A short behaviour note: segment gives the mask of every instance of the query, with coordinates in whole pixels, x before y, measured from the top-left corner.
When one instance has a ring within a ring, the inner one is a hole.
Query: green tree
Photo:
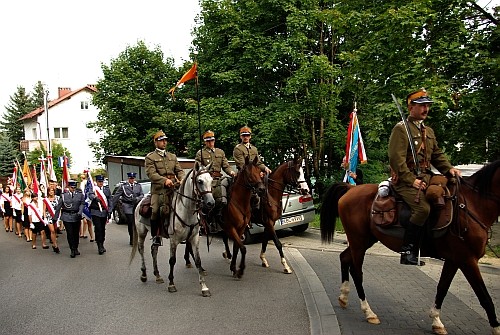
[[[23,86],[18,86],[17,91],[11,96],[8,104],[5,108],[6,110],[3,116],[3,120],[0,120],[0,128],[12,142],[18,144],[24,137],[24,131],[23,122],[18,120],[32,110],[33,106],[29,95]]]
[[[101,134],[101,142],[91,144],[97,157],[102,159],[104,155],[144,155],[153,148],[152,135],[161,128],[169,135],[169,142],[175,145],[178,150],[183,150],[186,146],[183,137],[184,133],[179,133],[177,125],[182,123],[182,115],[172,112],[172,102],[168,90],[176,81],[178,72],[174,67],[172,58],[164,58],[162,51],[157,47],[153,50],[149,50],[145,43],[141,41],[134,46],[127,47],[116,59],[112,59],[109,65],[102,64],[103,78],[97,82],[97,92],[93,98],[93,104],[100,109],[97,121],[89,123],[89,127]]]
[[[19,157],[19,151],[16,146],[4,132],[0,132],[0,176],[7,176],[12,174],[13,169],[15,160]]]
[[[52,152],[53,162],[54,171],[56,175],[58,181],[62,181],[62,167],[59,167],[58,162],[58,157],[62,157],[62,156],[66,155],[70,164],[72,160],[70,152],[61,144],[56,142],[52,142],[51,148]],[[34,165],[37,166],[37,173],[39,173],[39,166],[40,162],[39,159],[43,156],[45,159],[47,156],[47,152],[41,142],[39,147],[31,151],[27,154],[27,158],[30,165]],[[45,164],[45,165],[47,169],[47,164]]]

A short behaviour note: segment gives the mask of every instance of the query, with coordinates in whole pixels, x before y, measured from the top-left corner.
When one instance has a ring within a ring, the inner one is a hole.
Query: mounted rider
[[[210,166],[209,172],[213,179],[212,184],[212,193],[215,199],[216,204],[214,209],[210,212],[214,214],[209,217],[211,231],[217,231],[216,223],[213,221],[216,217],[221,215],[220,212],[223,207],[227,205],[227,190],[229,186],[229,182],[228,178],[222,175],[221,171],[224,171],[228,175],[233,177],[237,174],[235,172],[231,167],[227,159],[223,150],[215,147],[215,135],[213,131],[207,130],[203,135],[203,140],[205,144],[205,147],[197,152],[195,157],[195,161],[204,166]]]
[[[432,101],[424,88],[411,93],[407,97],[407,104],[409,112],[406,122],[400,121],[393,129],[389,141],[388,153],[391,170],[392,182],[396,191],[411,208],[411,215],[408,227],[406,227],[402,249],[401,264],[418,265],[417,257],[421,230],[430,213],[430,205],[425,196],[419,196],[427,189],[432,174],[431,165],[435,167],[439,172],[453,176],[461,175],[460,171],[452,166],[443,152],[439,147],[433,130],[422,122],[427,118]],[[407,134],[406,126],[411,134]],[[411,136],[411,143],[408,141]]]
[[[160,130],[153,135],[153,139],[155,146],[155,150],[146,155],[145,160],[145,167],[146,173],[151,182],[151,205],[152,211],[150,223],[151,223],[151,234],[153,238],[153,245],[161,245],[161,240],[159,226],[160,221],[168,220],[171,209],[171,201],[173,192],[180,184],[185,174],[179,163],[175,154],[166,151],[167,141],[167,137],[164,132]]]

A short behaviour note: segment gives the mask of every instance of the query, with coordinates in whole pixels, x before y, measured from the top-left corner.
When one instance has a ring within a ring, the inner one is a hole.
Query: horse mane
[[[500,166],[500,160],[497,160],[485,166],[476,172],[471,176],[468,179],[474,189],[477,189],[480,194],[483,195],[491,192],[492,183],[493,177],[497,170]]]
[[[179,188],[179,192],[183,194],[185,194],[185,192],[184,192],[187,181],[189,178],[191,173],[193,173],[194,169],[190,169],[186,175],[183,179]]]

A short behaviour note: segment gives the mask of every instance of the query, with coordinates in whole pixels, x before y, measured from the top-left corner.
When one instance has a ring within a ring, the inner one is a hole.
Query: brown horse
[[[283,163],[269,175],[266,195],[262,196],[261,200],[262,218],[261,222],[264,227],[264,237],[262,241],[262,246],[260,256],[263,267],[270,267],[265,255],[266,250],[269,239],[272,239],[279,253],[285,273],[289,274],[293,272],[287,263],[282,249],[282,245],[278,237],[274,228],[275,223],[284,213],[282,200],[285,187],[287,185],[294,187],[299,187],[302,194],[308,193],[309,189],[304,177],[302,166],[303,158],[294,158],[293,160]]]
[[[230,189],[230,198],[227,206],[222,209],[222,220],[221,225],[224,231],[233,241],[233,256],[231,259],[230,269],[234,277],[241,278],[245,268],[245,262],[246,248],[241,239],[247,226],[249,225],[251,217],[251,212],[250,199],[253,192],[260,194],[266,191],[260,175],[260,168],[257,166],[258,158],[257,156],[251,163],[248,157],[246,157],[244,166],[238,173]],[[238,271],[236,268],[236,262],[238,251],[241,251],[241,258]]]
[[[458,179],[455,203],[455,219],[444,234],[426,238],[421,248],[422,255],[445,260],[435,296],[435,303],[430,312],[433,332],[437,334],[447,334],[446,330],[440,319],[440,309],[456,272],[460,269],[468,281],[486,312],[493,334],[500,335],[500,327],[496,315],[494,305],[485,285],[478,266],[478,261],[485,253],[489,230],[500,213],[500,160],[487,165],[470,177]],[[332,242],[337,216],[341,219],[349,245],[340,255],[342,284],[339,299],[341,307],[347,307],[349,288],[349,272],[352,277],[361,303],[361,307],[368,322],[374,324],[380,323],[378,317],[371,309],[367,301],[362,283],[362,267],[366,250],[379,241],[395,252],[400,252],[402,244],[402,239],[385,234],[370,222],[371,204],[377,192],[377,184],[368,184],[351,187],[344,183],[338,183],[331,186],[324,195],[320,221],[322,241]]]

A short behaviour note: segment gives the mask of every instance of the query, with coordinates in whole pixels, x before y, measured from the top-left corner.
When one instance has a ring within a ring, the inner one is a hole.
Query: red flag
[[[193,63],[192,67],[184,74],[174,87],[173,87],[168,91],[172,96],[173,98],[175,89],[185,82],[186,82],[193,79],[197,79],[197,63]]]
[[[63,190],[67,188],[68,188],[68,184],[70,179],[70,176],[68,168],[68,158],[67,156],[63,156],[63,164],[62,177],[62,181],[61,185]]]
[[[39,185],[37,176],[36,171],[36,169],[33,165],[32,171],[31,169],[32,178],[33,192],[39,194]]]

